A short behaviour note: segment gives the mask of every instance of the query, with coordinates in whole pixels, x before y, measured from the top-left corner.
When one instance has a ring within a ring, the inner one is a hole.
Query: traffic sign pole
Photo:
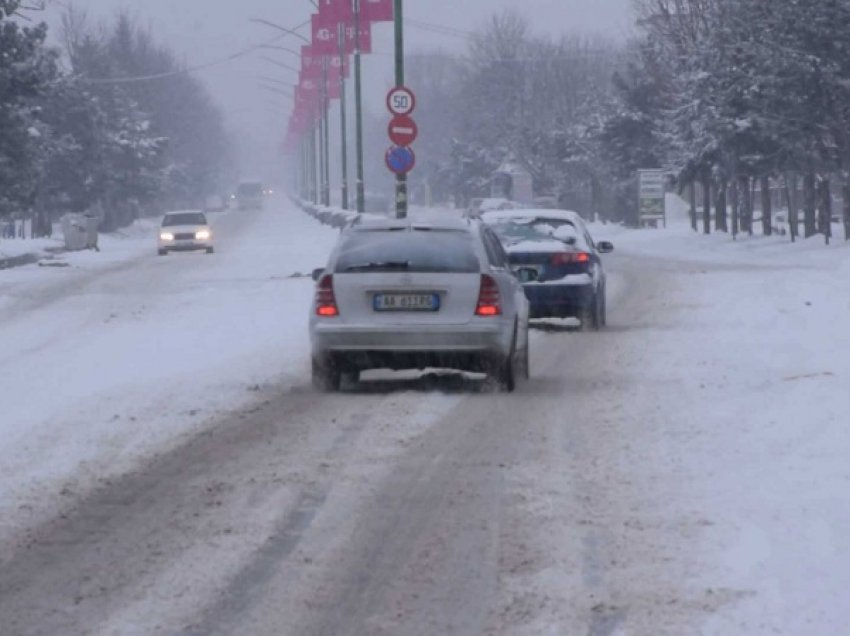
[[[343,210],[348,210],[349,206],[348,183],[348,160],[347,137],[346,89],[345,73],[346,53],[346,42],[345,23],[338,23],[338,34],[341,66],[339,74],[340,88],[341,140],[341,202]]]
[[[360,20],[361,7],[360,0],[354,0],[354,17],[355,27],[354,31],[355,43],[355,97],[356,119],[356,157],[357,161],[356,188],[357,212],[361,214],[365,212],[365,191],[364,168],[362,97],[361,59]]]
[[[404,86],[405,82],[404,63],[404,42],[403,19],[403,0],[394,0],[395,40],[395,82],[397,87]],[[398,173],[396,177],[396,214],[397,218],[402,219],[406,218],[408,213],[408,194],[407,173]]]

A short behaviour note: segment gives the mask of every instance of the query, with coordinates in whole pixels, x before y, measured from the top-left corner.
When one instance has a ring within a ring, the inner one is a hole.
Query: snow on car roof
[[[468,231],[471,226],[471,221],[458,216],[442,213],[433,213],[417,211],[405,219],[384,218],[376,217],[356,219],[351,228],[356,231],[370,231],[416,229],[429,230],[460,231]]]
[[[520,209],[489,211],[482,214],[482,219],[486,222],[504,221],[514,219],[533,219],[537,218],[546,219],[555,219],[569,221],[574,223],[581,221],[581,216],[576,212],[567,210],[535,209]]]

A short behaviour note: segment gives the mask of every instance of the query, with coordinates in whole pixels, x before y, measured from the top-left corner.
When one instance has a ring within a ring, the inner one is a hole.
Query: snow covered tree
[[[57,74],[56,55],[44,47],[47,27],[43,24],[33,27],[22,27],[12,18],[21,7],[19,0],[0,0],[0,215],[29,212],[34,204],[38,188],[39,167],[41,159],[37,101]]]

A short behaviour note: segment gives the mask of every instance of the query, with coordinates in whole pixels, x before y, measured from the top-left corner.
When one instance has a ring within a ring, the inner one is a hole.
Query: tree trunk
[[[695,232],[698,231],[697,217],[696,202],[696,183],[692,180],[689,185],[690,214],[692,228]]]
[[[843,195],[843,220],[845,241],[850,241],[850,174],[844,176]]]
[[[739,189],[738,185],[739,183],[737,179],[733,178],[730,184],[731,222],[731,229],[733,238],[736,238],[739,232],[740,204]]]
[[[762,218],[763,235],[771,237],[773,225],[772,204],[770,188],[770,178],[767,176],[762,176],[760,180],[761,192]]]
[[[817,233],[816,220],[816,179],[814,173],[807,173],[803,179],[803,199],[804,221],[804,234],[805,238],[809,238]]]
[[[831,235],[832,201],[831,194],[831,184],[830,180],[826,178],[820,181],[818,191],[819,204],[818,206],[819,232],[824,235],[825,243],[829,246]]]
[[[715,204],[715,226],[718,231],[728,232],[727,211],[727,184],[724,179],[720,179],[717,183],[716,187]]]
[[[711,234],[711,228],[711,177],[710,173],[707,169],[702,180],[703,200],[703,232],[706,234]]]
[[[739,178],[739,213],[742,231],[746,232],[752,236],[752,199],[750,185],[750,179],[746,175]]]
[[[788,206],[788,223],[791,240],[794,243],[799,235],[799,219],[798,215],[799,207],[799,195],[798,190],[797,175],[793,173],[787,173],[785,177],[785,182],[786,198]]]

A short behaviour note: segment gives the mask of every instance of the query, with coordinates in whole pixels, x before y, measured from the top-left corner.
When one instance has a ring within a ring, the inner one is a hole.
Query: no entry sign
[[[415,109],[416,101],[414,93],[408,88],[403,86],[399,86],[390,90],[387,96],[387,106],[389,111],[395,115],[411,115]]]
[[[418,136],[418,129],[417,125],[413,119],[406,115],[397,115],[391,121],[388,128],[389,137],[393,144],[404,147],[409,146],[415,141]]]
[[[413,150],[406,147],[394,146],[388,149],[385,157],[387,168],[396,174],[406,174],[414,168],[416,160]]]

